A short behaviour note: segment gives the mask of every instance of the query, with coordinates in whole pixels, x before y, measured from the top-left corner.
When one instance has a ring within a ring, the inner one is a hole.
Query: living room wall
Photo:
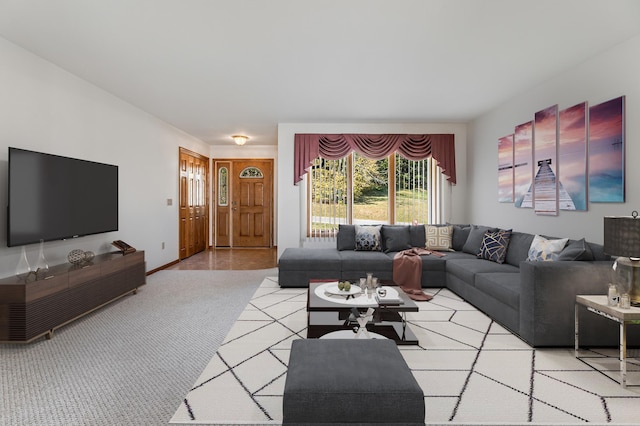
[[[91,250],[97,253],[112,251],[111,240],[121,239],[138,248],[146,250],[147,270],[155,269],[178,258],[177,202],[178,198],[178,146],[209,156],[210,147],[199,140],[178,130],[85,81],[0,37],[0,56],[2,64],[0,71],[0,178],[0,199],[5,207],[7,200],[8,146],[111,164],[119,165],[119,231],[63,241],[45,242],[45,255],[51,265],[66,262],[66,254],[73,249]],[[1,208],[0,213],[0,277],[13,275],[18,261],[21,247],[6,247],[6,208]],[[34,263],[38,250],[38,244],[26,246],[29,261]],[[167,205],[167,199],[173,199],[172,207]]]
[[[278,128],[278,154],[279,166],[277,170],[278,180],[278,190],[277,203],[280,207],[278,216],[278,258],[287,247],[302,247],[306,236],[305,199],[305,186],[302,182],[296,187],[293,182],[294,134],[299,133],[369,133],[373,134],[390,133],[411,134],[434,133],[453,133],[455,137],[457,185],[444,184],[444,191],[443,215],[444,221],[458,223],[466,220],[466,197],[465,188],[467,180],[466,165],[467,151],[467,143],[466,124],[462,123],[279,123]]]
[[[469,212],[469,220],[474,223],[496,226],[534,233],[540,233],[561,237],[579,238],[584,237],[589,241],[603,243],[603,215],[630,215],[632,210],[640,210],[640,169],[636,166],[640,158],[640,79],[640,36],[636,36],[516,96],[491,112],[475,120],[469,127],[467,152]],[[535,113],[549,106],[557,104],[559,111],[586,100],[590,106],[618,97],[626,95],[626,203],[589,203],[586,212],[560,211],[558,216],[537,216],[532,209],[518,209],[511,203],[497,203],[497,168],[498,164],[497,143],[499,138],[513,133],[515,126],[533,119]]]

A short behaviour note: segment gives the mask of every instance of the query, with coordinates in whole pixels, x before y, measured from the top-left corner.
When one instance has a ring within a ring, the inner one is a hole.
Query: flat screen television
[[[118,230],[118,166],[9,147],[8,205],[7,224],[7,246],[16,246],[45,241],[66,239]]]

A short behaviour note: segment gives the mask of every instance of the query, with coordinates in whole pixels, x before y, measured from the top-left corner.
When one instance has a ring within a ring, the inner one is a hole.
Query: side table
[[[633,323],[637,324],[640,320],[640,308],[636,307],[632,307],[629,309],[623,309],[617,306],[608,306],[606,295],[577,295],[575,306],[575,356],[578,357],[579,343],[579,305],[585,306],[588,311],[619,323],[619,328],[620,332],[619,336],[621,381],[621,386],[626,388],[627,370],[627,342],[626,338],[627,330],[627,325]]]

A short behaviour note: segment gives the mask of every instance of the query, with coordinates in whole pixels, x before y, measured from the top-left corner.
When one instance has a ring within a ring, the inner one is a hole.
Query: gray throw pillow
[[[559,255],[557,259],[559,261],[589,261],[594,260],[594,256],[588,243],[587,244],[584,238],[576,241],[570,241],[565,247]]]
[[[471,229],[470,225],[452,225],[453,227],[452,245],[452,249],[456,251],[462,251],[465,243],[469,235]]]
[[[471,225],[470,231],[466,241],[461,251],[471,254],[476,255],[479,253],[482,242],[486,231],[494,232],[498,229],[485,226]]]
[[[337,251],[351,250],[355,250],[355,235],[356,237],[355,229],[355,225],[339,225],[339,229],[336,241],[337,241]]]
[[[406,225],[383,225],[381,230],[384,253],[393,252],[397,252],[411,248],[411,240],[410,227]]]
[[[355,225],[355,251],[381,251],[381,225],[374,226],[362,225]]]
[[[411,247],[424,247],[426,242],[425,237],[426,237],[425,232],[425,225],[421,224],[417,225],[413,225],[409,226],[410,234],[410,243]]]

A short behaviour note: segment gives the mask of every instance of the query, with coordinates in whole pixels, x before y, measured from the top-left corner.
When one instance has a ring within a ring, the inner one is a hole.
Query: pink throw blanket
[[[446,254],[421,248],[411,248],[397,253],[394,257],[393,262],[393,280],[411,299],[419,301],[426,301],[430,300],[434,297],[427,294],[422,291],[421,282],[422,264],[421,255],[433,255],[441,257]]]

